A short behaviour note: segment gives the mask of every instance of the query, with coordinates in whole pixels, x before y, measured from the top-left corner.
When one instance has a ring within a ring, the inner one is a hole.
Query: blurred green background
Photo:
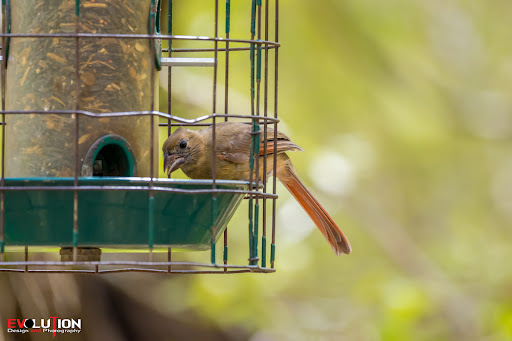
[[[280,0],[279,128],[306,151],[290,155],[300,176],[341,227],[353,246],[353,254],[337,258],[304,212],[282,186],[278,187],[276,274],[166,276],[142,274],[107,275],[102,278],[132,298],[164,316],[193,317],[194,323],[224,331],[235,339],[272,340],[512,340],[512,272],[508,260],[512,259],[512,99],[512,48],[509,23],[511,1],[425,0],[330,0],[304,1]],[[172,113],[189,119],[212,113],[212,68],[173,68]],[[174,0],[174,34],[213,36],[214,2]],[[231,53],[229,113],[250,114],[249,52]],[[247,264],[247,212],[245,202],[229,225],[230,263]],[[232,1],[232,38],[250,38],[250,1]],[[51,308],[69,301],[78,306],[71,277],[48,276],[50,297],[58,292],[67,294],[48,303]],[[93,326],[86,319],[113,316],[122,306],[82,311],[85,332],[108,331],[113,325]],[[34,281],[19,282],[28,275],[12,275],[9,286],[40,297]],[[160,110],[167,112],[167,69],[160,72]],[[173,260],[209,260],[209,251],[173,254]],[[224,88],[224,54],[219,55],[218,89]],[[173,47],[211,47],[211,45],[180,41]],[[224,112],[223,91],[218,91],[217,112]],[[219,34],[223,36],[224,4],[221,0]],[[84,307],[109,296],[94,294],[96,300],[82,299]],[[166,139],[166,128],[160,128],[161,143]],[[91,280],[77,277],[77,283],[87,284]],[[269,101],[269,115],[273,114],[273,101]],[[0,288],[6,288],[4,278],[0,277]],[[142,309],[135,319],[146,316]],[[37,275],[40,283],[48,277]],[[190,53],[172,56],[198,56]],[[20,314],[2,317],[20,318]],[[205,52],[199,57],[213,57]]]
[[[512,87],[512,56],[507,15],[512,9],[510,1],[477,2],[473,1],[345,0],[289,1],[280,1],[280,35],[279,105],[280,129],[307,151],[290,155],[300,175],[346,233],[354,249],[350,256],[335,257],[322,236],[284,188],[279,186],[276,273],[271,275],[195,276],[161,281],[155,304],[164,310],[195,311],[223,329],[241,325],[253,335],[252,340],[512,340],[512,271],[507,259],[511,259],[512,179],[512,103],[508,94]],[[173,70],[173,113],[189,118],[211,113],[211,70],[182,69]],[[174,34],[212,35],[213,3],[174,1]],[[249,111],[249,53],[232,53],[230,80],[230,113]],[[232,37],[249,37],[250,2],[232,2]],[[246,243],[246,210],[240,209],[230,227],[230,242]],[[220,54],[219,87],[223,89],[223,58]],[[217,113],[223,110],[223,97],[219,97]],[[161,109],[167,111],[166,99],[162,95]],[[175,47],[191,46],[178,42]],[[221,1],[221,24],[224,5]]]
[[[162,309],[193,310],[222,327],[241,326],[253,333],[253,340],[512,340],[512,271],[507,259],[511,259],[512,179],[512,104],[509,94],[512,88],[512,55],[507,17],[512,9],[510,1],[471,1],[347,0],[289,1],[280,1],[280,62],[279,105],[280,129],[307,151],[290,155],[299,173],[342,228],[352,243],[353,254],[336,258],[321,235],[283,187],[279,187],[276,273],[270,275],[194,276],[161,282],[157,303]],[[173,112],[190,118],[211,112],[211,72],[187,69],[174,72]],[[174,1],[174,34],[212,35],[213,4]],[[230,112],[249,110],[248,52],[233,59],[230,80],[233,90]],[[250,2],[234,2],[232,37],[249,37]],[[230,239],[245,243],[246,210],[240,209],[230,228]],[[162,110],[168,108],[163,97]]]

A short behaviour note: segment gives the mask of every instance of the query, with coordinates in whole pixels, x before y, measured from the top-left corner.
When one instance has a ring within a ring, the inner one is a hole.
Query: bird
[[[213,175],[212,160],[214,152],[216,157],[216,170],[215,175],[217,179],[240,180],[251,180],[249,162],[250,164],[251,135],[252,125],[233,121],[215,123],[215,152],[212,144],[213,129],[211,125],[201,130],[193,130],[181,127],[177,129],[167,138],[162,147],[164,160],[163,165],[164,172],[169,175],[180,168],[190,179],[211,179]],[[277,131],[277,143],[274,142],[274,131],[273,127],[267,127],[266,151],[267,165],[267,178],[272,175],[274,156],[276,152],[276,171],[275,175],[299,203],[321,232],[331,246],[336,255],[351,254],[351,248],[350,243],[342,231],[300,179],[290,159],[286,153],[293,151],[304,151],[281,132]],[[265,155],[264,139],[260,137],[259,156],[259,179],[263,179],[263,163],[262,159]]]

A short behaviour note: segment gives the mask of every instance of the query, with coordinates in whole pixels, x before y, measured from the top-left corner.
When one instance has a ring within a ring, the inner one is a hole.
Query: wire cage
[[[227,0],[221,5],[215,0],[211,37],[174,35],[173,25],[178,13],[173,13],[173,0],[167,0],[168,32],[161,34],[161,0],[70,0],[59,2],[41,1],[34,5],[29,1],[2,0],[1,126],[2,136],[0,193],[0,272],[49,272],[104,273],[133,271],[164,273],[209,273],[274,272],[275,253],[276,177],[267,185],[267,140],[269,127],[277,134],[279,1],[255,0],[247,3],[250,20],[245,38],[230,37],[231,3]],[[246,181],[219,180],[213,167],[212,180],[183,180],[158,177],[159,130],[166,129],[167,136],[178,126],[212,126],[214,147],[216,124],[230,119],[251,124],[250,180]],[[211,68],[211,113],[191,120],[174,113],[172,91],[181,85],[173,83],[173,68],[190,66]],[[248,248],[246,264],[231,264],[228,258],[228,221],[244,199],[248,204]],[[245,113],[230,113],[230,55],[248,53],[246,92],[250,95],[250,109]],[[204,262],[173,261],[174,250],[210,250]],[[167,114],[158,110],[158,70],[168,73]],[[259,142],[264,142],[263,158],[258,157]],[[261,161],[265,170],[260,180],[257,170]],[[117,248],[128,249],[129,253],[105,252]],[[187,42],[187,48],[179,47],[179,42]],[[222,71],[224,83],[219,86]]]

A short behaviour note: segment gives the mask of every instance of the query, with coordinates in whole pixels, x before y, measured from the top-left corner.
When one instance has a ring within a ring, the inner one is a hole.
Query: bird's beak
[[[164,156],[164,172],[168,175],[169,175],[173,172],[181,167],[185,162],[185,157],[181,155],[177,155],[173,154],[169,155],[167,154],[165,155]]]

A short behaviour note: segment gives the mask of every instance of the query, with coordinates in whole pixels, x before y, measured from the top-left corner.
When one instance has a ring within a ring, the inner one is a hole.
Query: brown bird
[[[274,146],[274,129],[267,127],[267,170],[273,169],[274,153],[277,153],[276,176],[292,194],[310,217],[325,237],[337,255],[351,253],[351,247],[346,237],[334,221],[306,187],[299,179],[291,161],[285,152],[303,150],[282,133],[277,131],[277,147]],[[191,130],[179,127],[163,144],[164,162],[164,171],[169,175],[180,167],[188,177],[195,179],[207,179],[212,178],[212,126],[201,130]],[[216,123],[215,133],[216,174],[216,179],[249,180],[250,176],[249,164],[251,140],[251,126],[243,123],[227,122]],[[259,179],[263,178],[263,166],[264,142],[262,137],[259,152]],[[269,171],[268,176],[273,173]]]

